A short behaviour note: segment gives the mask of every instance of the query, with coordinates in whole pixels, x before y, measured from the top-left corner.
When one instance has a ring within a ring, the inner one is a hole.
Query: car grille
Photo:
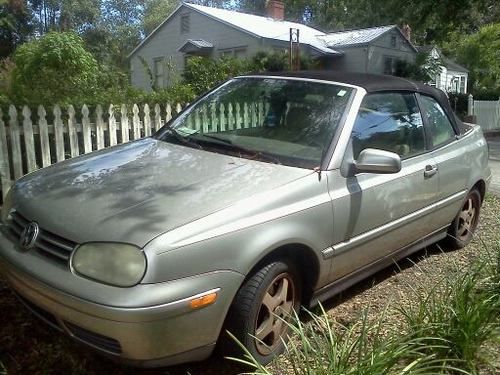
[[[95,333],[73,324],[68,322],[64,321],[64,324],[69,331],[78,339],[86,343],[96,347],[103,350],[116,354],[120,354],[122,351],[120,343],[116,340],[112,338]]]
[[[35,243],[35,249],[41,253],[56,259],[61,262],[68,262],[72,251],[76,247],[77,243],[63,238],[57,235],[40,228],[38,236]],[[22,232],[26,226],[31,222],[19,213],[20,212],[15,211],[10,214],[11,219],[9,223],[9,229],[18,241],[19,240]]]

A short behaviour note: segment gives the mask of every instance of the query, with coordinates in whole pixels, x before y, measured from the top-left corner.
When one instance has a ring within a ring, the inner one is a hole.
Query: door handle
[[[438,171],[438,167],[435,165],[426,165],[425,169],[424,170],[424,176],[425,178],[429,178],[435,175]]]

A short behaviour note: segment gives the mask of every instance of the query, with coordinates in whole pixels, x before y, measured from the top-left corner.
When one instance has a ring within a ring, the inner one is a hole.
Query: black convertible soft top
[[[460,120],[455,116],[448,99],[447,95],[441,90],[435,88],[423,83],[414,81],[404,78],[387,75],[383,75],[363,73],[349,72],[326,70],[319,71],[274,72],[254,75],[263,76],[289,77],[330,81],[358,86],[364,88],[368,93],[388,91],[406,91],[415,92],[431,96],[437,100],[446,112],[449,118],[459,134],[464,133],[464,127]]]

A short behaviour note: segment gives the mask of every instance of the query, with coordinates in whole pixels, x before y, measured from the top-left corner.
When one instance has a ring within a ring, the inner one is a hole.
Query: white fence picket
[[[103,111],[101,105],[97,105],[96,110],[96,142],[97,150],[103,149],[105,147],[104,132],[104,121],[102,115],[103,115]]]
[[[0,158],[1,156],[0,165],[0,180],[2,191],[2,198],[6,198],[5,197],[7,193],[10,188],[11,182],[10,168],[8,148],[7,140],[7,136],[5,126],[3,119],[3,113],[0,107]]]
[[[69,105],[68,110],[68,130],[70,149],[70,153],[71,157],[75,157],[79,155],[79,151],[78,136],[76,128],[76,124],[75,113],[74,107],[71,105]]]
[[[54,119],[54,131],[55,135],[56,153],[56,161],[59,162],[65,160],[64,139],[64,130],[63,123],[61,117],[61,110],[59,106],[55,105],[53,109]]]
[[[133,110],[133,139],[135,140],[140,138],[140,125],[139,108],[136,103],[135,105],[134,103]]]
[[[122,136],[121,142],[124,143],[129,142],[129,120],[127,114],[127,108],[125,104],[122,104],[121,109],[120,128],[121,126],[121,138]]]
[[[23,135],[25,148],[27,169],[28,173],[33,171],[37,169],[35,153],[34,142],[33,126],[31,118],[31,110],[25,105],[22,110],[23,118]]]
[[[143,120],[144,126],[144,135],[147,137],[151,135],[151,125],[150,108],[148,104],[145,104],[144,107],[144,122]]]
[[[497,101],[484,101],[474,100],[474,115],[476,116],[477,122],[483,130],[493,130],[500,129],[500,99]]]
[[[37,113],[38,115],[38,123],[40,139],[41,159],[42,163],[42,167],[48,167],[51,163],[50,143],[48,125],[46,118],[46,111],[43,106],[39,105]]]
[[[11,144],[12,156],[12,160],[14,175],[15,180],[22,177],[23,173],[21,153],[20,132],[17,116],[17,110],[12,104],[9,108],[9,115],[10,119],[9,123]]]
[[[117,143],[117,136],[116,121],[114,111],[114,106],[111,104],[108,111],[109,117],[108,121],[109,141],[109,145],[114,147]]]
[[[155,132],[159,130],[161,126],[161,110],[159,104],[155,104],[154,111],[154,125],[153,127]]]
[[[84,104],[82,108],[82,129],[83,141],[84,153],[90,153],[92,150],[92,132],[90,120],[89,115],[89,111],[88,106]]]

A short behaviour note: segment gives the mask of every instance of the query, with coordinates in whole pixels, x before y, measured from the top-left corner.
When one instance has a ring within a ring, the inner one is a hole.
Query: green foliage
[[[142,26],[144,34],[148,35],[168,17],[172,12],[180,3],[178,0],[146,0],[144,3],[144,14],[142,22]]]
[[[218,60],[202,57],[195,56],[188,60],[183,74],[184,82],[192,87],[195,93],[198,95],[211,89],[218,84],[231,77],[250,72],[252,68],[248,61],[239,59],[224,57]]]
[[[485,291],[482,287],[485,281],[484,268],[485,264],[481,262],[479,266],[456,278],[445,278],[442,284],[437,284],[428,293],[422,294],[420,290],[415,291],[414,303],[408,307],[402,307],[400,310],[406,321],[409,335],[415,338],[422,338],[426,343],[422,349],[428,354],[447,362],[452,361],[461,362],[461,368],[476,374],[482,363],[481,350],[484,344],[498,335],[498,322],[500,303],[498,288],[492,292]],[[427,345],[431,345],[440,339],[441,346],[427,349]]]
[[[0,0],[0,58],[9,56],[14,51],[17,46],[25,41],[32,30],[31,24],[32,16],[28,10],[25,2],[18,0]]]
[[[500,22],[481,27],[478,32],[464,37],[463,35],[455,36],[454,40],[446,45],[448,51],[454,54],[455,58],[469,69],[469,75],[473,88],[473,92],[490,90],[500,91]]]
[[[448,97],[450,104],[452,108],[459,118],[463,119],[467,114],[468,106],[468,94],[456,93],[448,93]]]
[[[423,82],[427,83],[435,79],[436,75],[439,73],[441,65],[440,59],[433,58],[429,53],[420,52],[416,54],[416,59],[414,63],[409,63],[405,61],[399,61],[396,68],[396,74],[397,76],[409,78],[414,80]]]
[[[92,55],[85,50],[83,40],[73,32],[66,33],[50,32],[40,39],[32,41],[23,45],[17,49],[13,59],[16,66],[13,71],[11,96],[20,103],[25,102],[33,104],[61,104],[68,103],[71,99],[81,96],[89,96],[97,90],[97,85],[100,72],[98,64]]]

